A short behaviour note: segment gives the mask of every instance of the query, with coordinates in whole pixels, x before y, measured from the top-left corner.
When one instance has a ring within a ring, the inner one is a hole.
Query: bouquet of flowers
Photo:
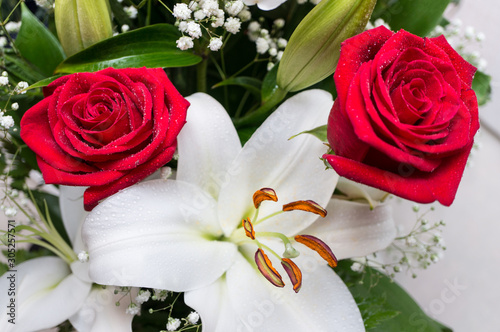
[[[489,82],[481,59],[451,40],[459,34],[456,25],[442,16],[450,0],[185,0],[12,0],[1,2],[0,165],[4,193],[2,203],[5,222],[1,232],[4,260],[0,267],[0,330],[5,331],[36,331],[46,329],[92,331],[423,331],[451,331],[428,316],[394,280],[395,273],[404,272],[415,278],[417,270],[436,262],[445,248],[439,233],[445,222],[430,223],[416,204],[410,213],[416,225],[409,233],[401,233],[391,208],[396,196],[418,203],[452,205],[479,126],[478,106],[488,100]],[[482,41],[482,34],[467,36],[468,41]]]

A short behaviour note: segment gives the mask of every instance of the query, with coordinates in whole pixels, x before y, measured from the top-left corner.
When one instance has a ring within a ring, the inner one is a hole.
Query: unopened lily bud
[[[340,54],[340,46],[343,41],[363,31],[372,13],[377,0],[322,0],[302,21],[292,35],[287,45],[278,69],[277,80],[279,87],[286,91],[297,91],[309,87],[334,73]]]
[[[55,20],[58,36],[62,46],[67,56],[70,56],[102,40],[112,36],[112,30],[111,19],[108,0],[57,0],[55,3]]]

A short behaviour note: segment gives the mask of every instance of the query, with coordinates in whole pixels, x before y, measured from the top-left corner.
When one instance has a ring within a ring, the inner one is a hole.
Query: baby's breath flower
[[[235,34],[238,32],[239,32],[241,26],[241,22],[239,18],[231,17],[227,19],[225,24],[224,25],[225,29],[229,32],[233,34]]]
[[[8,77],[4,76],[1,76],[0,79],[0,86],[5,86],[9,84],[9,80]]]
[[[181,323],[181,321],[177,318],[175,318],[169,317],[166,326],[167,331],[175,331],[180,327]]]
[[[225,4],[225,8],[227,13],[232,16],[236,16],[242,11],[244,7],[244,3],[240,0],[235,0],[237,1],[232,1],[228,2]]]
[[[278,29],[282,29],[285,25],[285,20],[283,18],[279,18],[277,19],[273,22],[274,26]]]
[[[126,24],[124,24],[121,26],[121,30],[123,34],[124,33],[128,31],[129,31],[130,27]]]
[[[191,37],[183,36],[184,37],[180,37],[176,42],[177,47],[182,50],[186,50],[194,47],[193,39]]]
[[[259,37],[258,39],[257,37],[256,43],[257,53],[262,54],[266,53],[269,48],[269,44],[267,40],[261,37]]]
[[[9,207],[5,209],[4,213],[6,217],[14,217],[17,213],[18,212],[16,208],[14,207]]]
[[[352,271],[357,272],[361,272],[363,270],[363,266],[362,264],[358,262],[354,262],[351,266],[352,267],[350,267]]]
[[[203,20],[206,16],[205,12],[202,10],[199,10],[195,11],[193,15],[195,20],[199,20],[197,21]]]
[[[9,33],[18,32],[20,29],[21,25],[21,21],[17,22],[11,21],[6,24],[5,23],[5,28]]]
[[[8,41],[6,37],[2,36],[0,38],[0,48],[4,48],[8,43]]]
[[[137,18],[138,11],[137,10],[134,6],[130,6],[128,7],[124,7],[125,14],[126,13],[129,17],[129,18],[133,19]]]
[[[219,6],[217,1],[215,0],[205,0],[201,5],[202,10],[204,11],[207,17],[214,15],[216,15],[217,11],[219,10]]]
[[[260,30],[261,26],[257,21],[251,21],[253,22],[249,23],[248,28],[249,32],[256,32]]]
[[[168,291],[166,290],[158,289],[154,289],[154,293],[153,298],[154,300],[163,301],[167,298],[168,294]]]
[[[272,62],[268,62],[267,67],[267,71],[269,71],[273,68],[275,64]]]
[[[184,21],[180,21],[179,23],[178,21],[178,27],[179,31],[183,33],[187,31],[188,26],[188,22]]]
[[[188,323],[193,325],[197,323],[199,320],[199,314],[197,312],[193,311],[187,317],[187,319]]]
[[[243,22],[249,21],[251,18],[251,12],[249,10],[245,9],[243,9],[238,15],[238,16],[241,20]]]
[[[141,308],[134,303],[131,303],[127,308],[125,312],[127,313],[125,314],[136,315],[139,313],[140,309]]]
[[[283,38],[279,38],[277,41],[277,46],[282,49],[284,49],[285,48],[287,44],[287,40]]]
[[[15,89],[15,92],[19,94],[24,94],[27,92],[23,90],[29,87],[29,85],[28,83],[24,81],[20,81],[17,85]]]
[[[135,300],[139,304],[141,304],[149,300],[151,294],[149,290],[145,290],[141,289],[138,294]]]
[[[197,39],[200,37],[201,37],[202,33],[200,24],[197,23],[193,21],[191,21],[187,23],[187,29],[186,31],[192,38]]]
[[[221,48],[223,44],[222,39],[221,37],[212,37],[210,41],[209,47],[211,51],[217,51]]]
[[[191,9],[189,9],[188,5],[184,3],[176,3],[173,9],[173,16],[181,20],[186,20],[190,18],[191,18],[191,13],[192,13]]]
[[[0,125],[6,129],[8,129],[14,126],[15,124],[14,120],[13,120],[12,116],[2,116],[0,119]]]

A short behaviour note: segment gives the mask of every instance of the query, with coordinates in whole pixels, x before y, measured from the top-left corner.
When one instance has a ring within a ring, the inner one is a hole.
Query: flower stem
[[[206,84],[207,74],[207,63],[208,65],[207,59],[204,58],[197,66],[196,68],[197,74],[197,91],[200,92],[206,92],[207,88],[207,82]]]

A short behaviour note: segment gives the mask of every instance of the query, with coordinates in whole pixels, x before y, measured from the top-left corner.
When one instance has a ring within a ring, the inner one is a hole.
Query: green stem
[[[208,63],[207,59],[203,59],[196,67],[197,75],[197,91],[200,92],[206,92],[207,90],[207,81],[206,83],[207,77],[207,67]]]

